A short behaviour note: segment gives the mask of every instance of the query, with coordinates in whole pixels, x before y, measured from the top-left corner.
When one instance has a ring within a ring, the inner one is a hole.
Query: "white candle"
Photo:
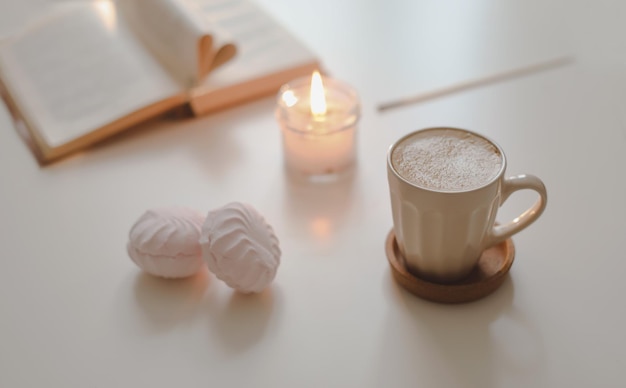
[[[307,77],[294,80],[282,86],[278,96],[276,116],[281,127],[286,168],[292,173],[308,176],[321,176],[339,174],[353,167],[356,159],[356,126],[360,113],[359,98],[351,87],[337,80],[326,77],[322,78],[316,71],[311,78]]]

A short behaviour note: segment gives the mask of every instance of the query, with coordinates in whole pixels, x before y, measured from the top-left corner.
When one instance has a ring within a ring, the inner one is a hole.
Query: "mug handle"
[[[519,216],[508,223],[494,226],[487,238],[487,247],[495,245],[505,240],[514,234],[522,230],[531,224],[541,215],[545,208],[547,203],[547,192],[544,184],[538,177],[529,174],[527,175],[521,175],[505,178],[503,182],[501,196],[500,205],[502,205],[513,192],[520,190],[528,189],[536,191],[540,197],[533,205]]]

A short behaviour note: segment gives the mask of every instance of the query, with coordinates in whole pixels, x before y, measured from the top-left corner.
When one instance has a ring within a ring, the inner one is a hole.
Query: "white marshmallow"
[[[272,228],[261,214],[250,205],[234,202],[212,211],[208,215],[202,227],[200,242],[203,257],[211,271],[228,285],[236,290],[246,293],[258,293],[267,287],[275,277],[280,261],[281,252],[279,246],[279,242]]]
[[[193,275],[202,267],[203,263],[199,241],[201,226],[204,220],[203,214],[192,209],[181,207],[169,207],[148,210],[139,218],[130,230],[127,251],[132,260],[143,270],[153,275],[168,278],[180,278]]]

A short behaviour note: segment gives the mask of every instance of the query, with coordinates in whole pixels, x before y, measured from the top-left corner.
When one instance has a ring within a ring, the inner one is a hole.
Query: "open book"
[[[120,1],[69,2],[53,7],[51,13],[0,45],[0,91],[13,116],[25,126],[31,139],[35,154],[43,164],[99,141],[133,125],[182,106],[189,106],[194,115],[200,115],[276,92],[282,84],[294,78],[308,74],[318,67],[318,62],[312,53],[250,0],[118,0]]]

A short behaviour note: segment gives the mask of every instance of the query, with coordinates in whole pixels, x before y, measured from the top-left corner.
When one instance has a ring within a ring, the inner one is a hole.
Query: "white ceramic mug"
[[[504,152],[497,144],[477,133],[457,128],[429,128],[411,133],[401,138],[390,147],[387,156],[388,178],[393,216],[394,230],[399,248],[408,270],[418,276],[438,282],[453,282],[461,279],[471,272],[485,249],[501,242],[528,226],[538,218],[544,210],[547,202],[546,188],[540,179],[532,175],[521,175],[505,178],[506,160]],[[437,131],[452,131],[467,136],[476,136],[493,145],[502,158],[499,170],[495,176],[478,187],[467,190],[447,191],[425,188],[404,178],[393,165],[392,154],[395,149],[406,140],[419,134],[424,135],[426,131],[437,137]],[[538,193],[539,197],[535,203],[518,217],[507,223],[496,225],[496,214],[499,207],[514,191],[530,188]]]

